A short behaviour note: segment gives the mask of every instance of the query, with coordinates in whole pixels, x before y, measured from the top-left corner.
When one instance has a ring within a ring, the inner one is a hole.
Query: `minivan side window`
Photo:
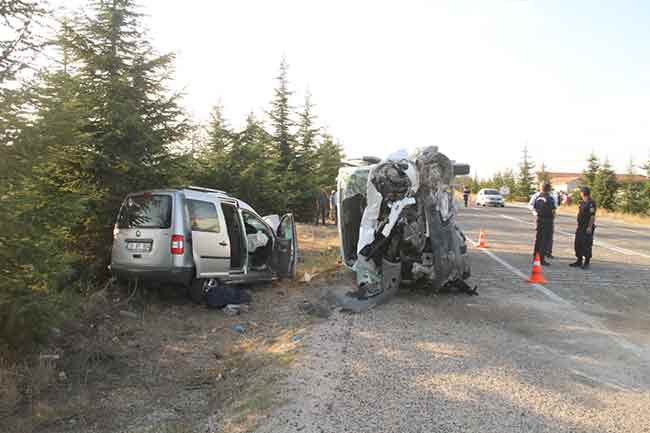
[[[279,228],[279,234],[282,239],[287,240],[292,240],[293,238],[293,227],[289,218],[285,218],[282,222],[282,224]]]
[[[167,229],[171,227],[172,211],[172,197],[168,195],[156,194],[144,194],[129,196],[124,203],[120,211],[118,218],[118,228],[152,228]]]
[[[258,232],[262,232],[268,235],[268,236],[272,236],[266,224],[253,214],[246,211],[242,211],[242,214],[244,221],[246,232],[246,234],[253,234]]]
[[[197,200],[188,199],[187,202],[191,226],[191,230],[196,231],[219,233],[220,231],[220,227],[219,218],[216,207],[214,203]]]

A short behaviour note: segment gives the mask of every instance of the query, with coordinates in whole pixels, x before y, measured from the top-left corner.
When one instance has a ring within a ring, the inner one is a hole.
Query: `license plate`
[[[150,242],[128,242],[127,244],[127,248],[129,251],[138,252],[150,252],[152,247],[152,243]]]

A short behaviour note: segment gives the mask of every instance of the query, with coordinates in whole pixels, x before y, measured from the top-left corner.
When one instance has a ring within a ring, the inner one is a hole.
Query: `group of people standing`
[[[321,220],[322,225],[326,225],[326,221],[330,216],[335,225],[337,224],[338,212],[337,213],[338,201],[338,193],[336,190],[332,190],[329,194],[325,188],[321,188],[318,194],[316,202],[316,213],[315,224],[318,225]]]
[[[547,183],[541,183],[539,190],[530,200],[529,205],[537,219],[536,236],[534,251],[534,256],[539,254],[543,266],[551,265],[547,259],[553,259],[553,239],[555,214],[558,206],[558,199],[551,194],[551,185]],[[596,204],[591,197],[590,188],[582,187],[580,191],[581,197],[577,219],[577,227],[574,242],[575,253],[577,260],[569,265],[572,267],[580,267],[585,270],[590,267],[595,226]]]

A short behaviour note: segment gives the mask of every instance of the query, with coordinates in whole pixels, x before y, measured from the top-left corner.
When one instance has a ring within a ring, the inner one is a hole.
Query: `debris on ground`
[[[231,329],[236,332],[241,333],[242,333],[246,332],[246,328],[244,325],[240,324],[234,324]]]
[[[126,317],[132,319],[138,319],[139,317],[136,313],[129,311],[124,310],[120,310],[119,313],[121,316]]]
[[[323,302],[311,302],[306,300],[299,304],[299,308],[303,313],[311,315],[322,318],[328,318],[331,314],[331,310],[330,306]]]
[[[233,316],[235,315],[239,315],[241,311],[241,306],[238,304],[229,304],[222,308],[223,312],[227,315]]]
[[[240,287],[231,285],[222,284],[217,279],[212,279],[206,284],[205,299],[206,305],[210,308],[222,309],[229,305],[239,305],[251,303],[251,298],[250,294]]]

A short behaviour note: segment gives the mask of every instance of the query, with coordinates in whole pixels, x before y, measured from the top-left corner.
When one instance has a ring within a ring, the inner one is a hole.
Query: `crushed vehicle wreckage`
[[[469,174],[469,165],[455,164],[434,146],[419,149],[409,155],[403,150],[381,161],[376,158],[365,158],[340,169],[338,179],[338,224],[343,260],[346,266],[355,271],[358,289],[345,295],[339,302],[346,310],[362,311],[387,300],[397,292],[401,283],[408,280],[433,289],[453,287],[476,294],[464,281],[471,276],[465,236],[456,224],[453,185],[454,176]]]

